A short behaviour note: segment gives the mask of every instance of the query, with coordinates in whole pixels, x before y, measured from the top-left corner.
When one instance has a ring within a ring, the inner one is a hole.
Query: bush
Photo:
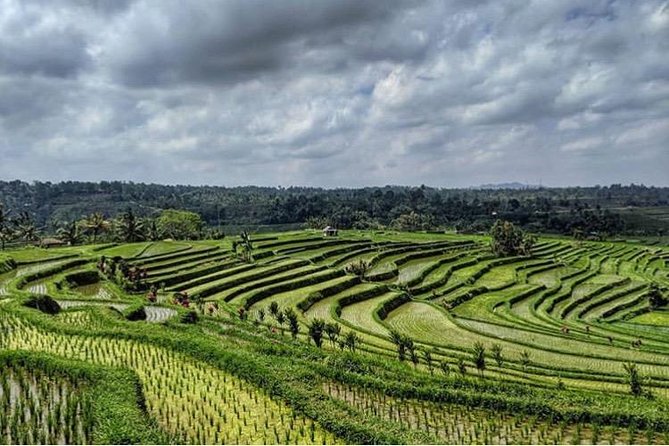
[[[190,310],[185,312],[180,316],[180,322],[186,324],[194,324],[198,322],[199,318],[198,313],[194,310]]]
[[[47,295],[33,295],[26,299],[26,301],[22,304],[27,307],[36,309],[44,313],[53,315],[59,313],[61,309],[59,304],[51,297]]]

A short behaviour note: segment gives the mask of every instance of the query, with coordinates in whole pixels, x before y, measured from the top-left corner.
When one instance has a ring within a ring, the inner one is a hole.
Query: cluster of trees
[[[515,256],[519,255],[528,256],[531,254],[531,250],[537,240],[533,235],[526,233],[521,229],[512,223],[507,221],[497,220],[490,230],[491,240],[491,248],[494,254],[501,256]]]
[[[21,211],[17,216],[12,217],[11,212],[0,203],[0,247],[3,251],[7,244],[14,241],[20,241],[28,243],[39,239],[38,231],[30,214],[26,211]]]
[[[95,212],[80,219],[59,223],[55,229],[56,236],[62,241],[70,245],[74,245],[85,242],[96,243],[104,241],[135,242],[147,240],[153,241],[168,238],[180,240],[201,238],[205,236],[213,238],[221,238],[225,235],[216,231],[204,232],[204,223],[199,215],[188,211],[168,209],[163,211],[156,217],[139,217],[130,208],[110,220],[99,212]],[[5,249],[6,244],[14,242],[27,243],[39,241],[43,230],[39,228],[31,215],[28,211],[21,211],[13,218],[11,212],[0,203],[0,246]]]
[[[599,187],[500,189],[441,189],[426,187],[404,187],[394,186],[346,189],[245,187],[171,186],[117,182],[86,183],[82,182],[36,183],[0,182],[0,200],[10,208],[30,211],[39,226],[55,228],[58,222],[76,220],[96,212],[116,215],[125,211],[129,205],[139,217],[148,217],[164,209],[184,209],[199,214],[208,226],[239,225],[249,227],[256,225],[281,225],[306,223],[312,227],[321,228],[329,224],[338,228],[372,229],[386,227],[409,230],[451,227],[464,231],[486,231],[498,217],[534,232],[553,232],[571,235],[574,231],[590,236],[606,234],[632,233],[654,235],[668,229],[666,220],[656,219],[641,212],[642,218],[632,218],[619,212],[621,208],[669,206],[669,189],[636,185]]]

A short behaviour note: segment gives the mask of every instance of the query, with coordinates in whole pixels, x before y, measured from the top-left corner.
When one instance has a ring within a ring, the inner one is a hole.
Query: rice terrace
[[[177,445],[430,445],[669,444],[669,0],[0,0],[0,445],[172,444]]]
[[[540,237],[522,254],[502,256],[493,253],[489,236],[446,233],[347,230],[331,236],[314,229],[283,233],[233,236],[221,240],[112,243],[64,247],[5,250],[0,299],[0,405],[0,437],[4,443],[256,443],[275,444],[405,443],[669,443],[669,314],[661,297],[669,282],[669,249],[636,243],[585,241]]]

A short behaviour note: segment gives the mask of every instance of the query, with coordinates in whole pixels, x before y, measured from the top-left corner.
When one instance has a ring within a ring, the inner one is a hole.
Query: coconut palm
[[[269,306],[269,311],[272,316],[276,319],[279,313],[279,307],[277,302],[276,301],[272,301]]]
[[[339,337],[341,331],[341,327],[338,323],[334,322],[336,323],[330,323],[326,324],[325,329],[325,331],[333,347],[335,346],[338,337]]]
[[[426,364],[431,375],[433,375],[434,371],[434,369],[432,353],[430,350],[423,350],[423,358]]]
[[[6,242],[10,241],[14,236],[14,232],[12,229],[10,218],[10,214],[9,210],[5,210],[4,206],[0,202],[0,245],[2,250],[4,250]]]
[[[39,238],[37,229],[35,225],[34,221],[32,217],[27,211],[23,211],[12,222],[14,226],[16,235],[21,239],[27,242],[35,241]]]
[[[317,318],[313,320],[309,326],[309,335],[312,339],[317,347],[321,348],[322,344],[323,333],[325,329],[325,321]]]
[[[89,234],[92,234],[92,242],[96,244],[97,236],[106,231],[110,228],[110,221],[105,220],[104,216],[100,213],[97,212],[92,214],[85,218],[83,225],[86,229]]]
[[[57,234],[61,240],[65,242],[69,245],[74,245],[78,243],[81,237],[81,234],[77,222],[73,220],[69,223],[66,223],[60,226],[57,230]]]
[[[146,219],[142,222],[146,232],[146,236],[148,240],[153,241],[157,241],[162,238],[162,234],[158,225],[155,219]]]
[[[630,362],[623,364],[623,366],[627,376],[628,383],[630,387],[630,391],[634,396],[638,396],[642,394],[642,389],[641,378],[636,364]]]
[[[348,331],[344,337],[345,346],[349,348],[351,352],[355,352],[356,348],[357,345],[360,339],[356,333],[351,331]]]
[[[122,241],[127,242],[136,242],[144,239],[144,222],[137,218],[130,208],[121,215],[117,226],[119,235]]]
[[[498,344],[493,344],[491,348],[492,357],[500,368],[503,366],[504,360],[502,353],[502,347]]]
[[[241,246],[242,252],[242,258],[248,262],[252,262],[253,260],[252,252],[253,248],[251,239],[250,234],[246,231],[241,231],[240,237],[239,246]]]
[[[398,357],[400,361],[404,361],[406,353],[406,345],[404,336],[395,330],[391,330],[390,335],[390,341],[396,345],[398,353]]]
[[[288,320],[289,328],[292,336],[295,340],[299,332],[299,325],[298,316],[292,308],[289,308],[284,311],[286,319]]]
[[[479,373],[482,378],[486,367],[485,354],[485,348],[481,342],[477,342],[474,344],[473,357],[473,361],[475,366],[479,372]]]

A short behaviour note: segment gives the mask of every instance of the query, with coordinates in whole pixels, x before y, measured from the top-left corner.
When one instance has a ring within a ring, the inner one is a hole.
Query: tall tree
[[[637,365],[630,362],[623,364],[624,368],[627,375],[627,380],[630,387],[630,391],[634,396],[638,396],[642,394],[642,388],[641,379]]]
[[[325,327],[325,323],[323,319],[316,318],[310,323],[309,328],[309,335],[313,340],[315,345],[320,348],[322,344],[323,335]]]
[[[81,234],[77,222],[73,220],[69,223],[66,223],[60,226],[57,231],[57,234],[61,240],[65,242],[69,245],[74,245],[78,243],[81,237]]]
[[[107,231],[110,227],[110,223],[104,217],[101,213],[96,212],[86,217],[83,223],[84,227],[86,228],[86,232],[92,235],[92,243],[96,243],[98,236],[103,233]]]
[[[334,322],[335,323],[330,323],[326,324],[325,329],[325,331],[329,339],[329,340],[333,347],[335,346],[337,339],[339,336],[341,332],[341,327],[338,323]]]
[[[486,367],[485,354],[485,348],[481,342],[476,342],[474,346],[473,355],[473,361],[475,366],[479,372],[479,373],[482,378]]]
[[[14,226],[15,232],[18,237],[19,238],[26,242],[30,242],[38,240],[39,236],[35,223],[31,215],[26,211],[22,211],[12,222]]]
[[[250,234],[246,231],[242,231],[240,235],[240,240],[237,246],[241,246],[242,251],[241,255],[244,261],[251,262],[253,261],[253,254],[252,256],[253,247]],[[235,251],[236,253],[236,248]]]
[[[390,341],[396,345],[397,350],[398,354],[398,358],[400,361],[404,361],[406,356],[406,346],[404,336],[395,330],[390,330]]]
[[[535,238],[529,234],[525,234],[521,229],[512,223],[507,221],[497,220],[490,230],[492,251],[499,256],[503,256],[530,255],[532,247],[535,242]]]
[[[300,329],[299,324],[298,316],[292,308],[287,308],[284,312],[286,317],[288,321],[290,331],[293,338],[296,339]]]
[[[171,209],[163,210],[157,220],[157,225],[161,233],[165,236],[170,238],[179,240],[188,239],[194,239],[198,238],[202,230],[204,224],[200,215],[194,212]]]
[[[118,233],[122,241],[128,243],[140,241],[144,239],[144,226],[142,221],[136,217],[131,208],[128,208],[120,217],[117,227],[118,229]]]
[[[10,219],[10,214],[9,210],[6,210],[4,206],[0,202],[0,246],[3,251],[5,248],[6,242],[10,241],[14,237],[14,233]]]

